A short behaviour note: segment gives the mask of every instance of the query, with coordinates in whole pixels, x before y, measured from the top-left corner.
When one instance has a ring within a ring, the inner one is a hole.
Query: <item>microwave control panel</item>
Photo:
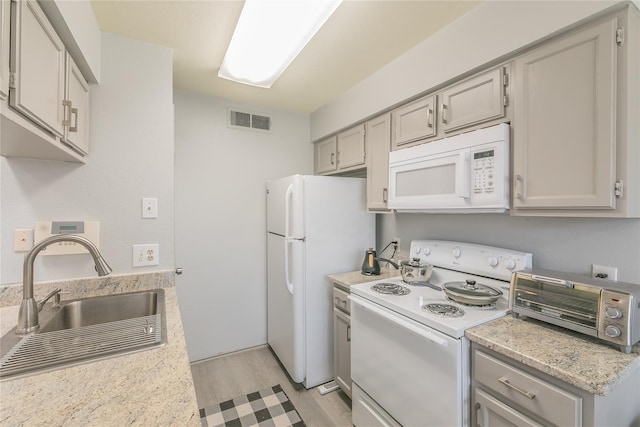
[[[473,152],[472,155],[473,190],[474,194],[491,193],[495,192],[495,167],[496,169],[495,149],[491,148],[483,151]]]

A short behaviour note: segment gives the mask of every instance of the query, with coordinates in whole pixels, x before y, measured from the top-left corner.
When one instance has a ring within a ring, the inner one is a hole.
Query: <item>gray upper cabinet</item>
[[[505,117],[505,108],[507,104],[505,88],[509,78],[503,66],[490,71],[465,80],[446,89],[441,94],[440,118],[442,130],[445,134],[477,124]]]
[[[391,115],[387,113],[365,123],[365,132],[368,149],[367,166],[367,206],[370,211],[387,211],[388,191],[389,161],[389,153],[391,146]]]
[[[3,100],[7,98],[9,93],[9,52],[10,30],[10,0],[0,0],[0,100]]]
[[[336,174],[361,170],[366,167],[366,146],[364,124],[360,124],[338,134],[316,143],[315,142],[314,149],[315,174],[322,175]]]
[[[625,32],[623,22],[627,15],[606,18],[547,43],[514,60],[515,80],[513,191],[513,214],[520,215],[577,216],[627,216],[633,213],[627,200],[621,201],[624,196],[638,191],[636,178],[629,179],[635,166],[626,167],[629,137],[627,121],[628,105],[624,104],[628,77],[636,81],[628,87],[637,87],[638,63],[638,52],[630,52],[629,43],[639,46],[637,40],[616,39]],[[637,104],[634,118],[629,115],[629,120],[637,121]]]
[[[337,171],[337,140],[336,136],[334,136],[317,143],[314,146],[315,174],[328,174]]]
[[[22,1],[15,3],[15,13],[12,22],[12,48],[11,55],[12,71],[15,75],[15,85],[9,97],[11,106],[45,129],[58,137],[62,137],[64,133],[63,122],[63,113],[65,62],[65,47],[41,9],[34,0]]]
[[[436,104],[436,95],[431,95],[412,102],[393,111],[393,129],[394,133],[393,144],[394,151],[412,142],[436,136],[437,131]]]
[[[73,60],[68,53],[66,56],[66,94],[64,104],[65,117],[64,122],[65,127],[64,142],[70,145],[83,154],[88,154],[89,136],[89,86]]]
[[[89,85],[67,51],[64,44],[38,2],[34,0],[2,0],[2,20],[0,52],[0,119],[2,123],[0,131],[3,142],[0,146],[0,154],[7,157],[19,157],[85,163],[89,144]],[[11,37],[5,37],[8,30]]]
[[[337,139],[338,161],[338,169],[342,171],[356,167],[364,167],[365,163],[366,154],[364,125],[361,124],[338,134]]]
[[[509,78],[510,64],[507,63],[484,71],[461,80],[441,90],[399,107],[392,111],[392,151],[432,141],[457,134],[503,122],[509,121]]]

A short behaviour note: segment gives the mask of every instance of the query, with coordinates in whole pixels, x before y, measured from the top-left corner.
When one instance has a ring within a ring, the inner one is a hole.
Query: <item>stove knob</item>
[[[494,256],[489,256],[488,258],[488,262],[489,266],[494,267],[496,267],[498,264],[498,259]]]
[[[612,319],[618,319],[623,317],[623,314],[621,310],[617,308],[613,307],[607,307],[605,311],[606,312],[606,316]]]
[[[509,270],[511,270],[515,268],[516,266],[516,262],[511,259],[507,259],[505,263],[505,267]]]
[[[420,247],[416,247],[414,250],[415,255],[416,254],[419,254],[421,252],[421,248]]]
[[[606,325],[604,332],[606,336],[613,338],[619,337],[622,333],[621,329],[617,326],[613,325],[608,325],[607,327]]]
[[[452,251],[452,255],[454,258],[458,258],[460,257],[462,252],[461,248],[457,247],[455,247]]]
[[[423,253],[428,256],[429,255],[431,254],[431,249],[428,247],[424,247],[423,249]]]

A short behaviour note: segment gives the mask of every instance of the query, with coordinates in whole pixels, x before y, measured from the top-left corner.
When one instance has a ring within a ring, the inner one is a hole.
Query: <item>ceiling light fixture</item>
[[[218,74],[219,77],[254,86],[270,88],[340,4],[342,0],[290,0],[286,1],[268,0],[246,0],[242,12]]]

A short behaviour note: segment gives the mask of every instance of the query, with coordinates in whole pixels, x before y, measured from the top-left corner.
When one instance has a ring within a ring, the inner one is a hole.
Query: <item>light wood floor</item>
[[[228,355],[192,363],[191,368],[199,407],[204,407],[218,403],[265,388],[280,384],[308,427],[351,426],[351,400],[340,390],[321,395],[316,388],[307,390],[291,383],[288,377],[271,351],[266,345]]]

